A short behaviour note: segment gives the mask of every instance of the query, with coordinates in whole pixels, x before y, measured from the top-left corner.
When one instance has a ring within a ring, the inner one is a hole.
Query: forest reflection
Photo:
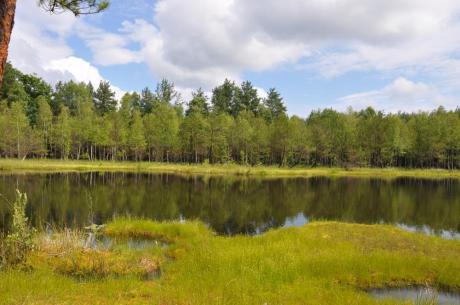
[[[0,193],[11,201],[14,197],[14,190],[18,188],[29,195],[28,214],[34,227],[42,227],[47,224],[63,227],[81,227],[91,222],[102,223],[116,216],[142,217],[157,220],[200,219],[220,234],[257,234],[272,228],[288,225],[299,225],[312,220],[334,220],[358,223],[387,223],[442,232],[460,232],[460,188],[460,180],[433,180],[406,178],[391,180],[352,178],[311,178],[263,179],[232,177],[189,177],[160,174],[104,173],[69,173],[57,174],[0,175]],[[8,204],[3,199],[0,204],[0,227],[5,228],[10,220]]]

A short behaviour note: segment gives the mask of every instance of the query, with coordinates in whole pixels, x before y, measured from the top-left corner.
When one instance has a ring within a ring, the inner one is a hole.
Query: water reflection
[[[460,232],[460,192],[460,180],[434,180],[398,179],[389,181],[374,179],[340,178],[333,179],[321,178],[272,179],[268,180],[231,177],[187,177],[159,174],[96,173],[65,174],[0,175],[0,193],[10,199],[14,199],[14,190],[17,186],[28,194],[30,203],[27,211],[35,227],[47,222],[57,226],[82,227],[93,221],[101,224],[116,215],[131,215],[159,220],[176,219],[199,219],[207,223],[217,232],[225,234],[257,234],[273,227],[302,225],[306,222],[319,219],[363,223],[391,223],[413,228],[426,228],[431,232],[442,234]],[[0,202],[0,226],[4,228],[10,218],[7,203]]]

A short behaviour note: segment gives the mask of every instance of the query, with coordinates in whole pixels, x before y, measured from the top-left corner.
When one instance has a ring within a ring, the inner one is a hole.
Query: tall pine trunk
[[[8,53],[8,48],[13,27],[14,23],[15,10],[16,6],[16,0],[0,0],[0,88],[3,81],[4,71],[7,59]]]

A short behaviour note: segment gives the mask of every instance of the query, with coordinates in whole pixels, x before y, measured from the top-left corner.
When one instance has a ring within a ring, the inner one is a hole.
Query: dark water
[[[460,180],[431,180],[403,179],[389,180],[346,178],[272,179],[268,180],[229,177],[184,177],[172,175],[111,173],[0,175],[0,193],[11,201],[14,197],[14,189],[18,187],[29,196],[28,214],[34,226],[39,227],[48,222],[57,226],[80,227],[92,222],[102,223],[117,215],[139,216],[158,220],[181,219],[199,219],[207,223],[219,233],[228,234],[242,233],[251,234],[259,233],[273,227],[301,225],[312,220],[335,220],[360,223],[389,223],[398,225],[410,230],[419,230],[452,238],[460,238]],[[10,211],[4,199],[0,198],[0,228],[5,228],[10,220]]]

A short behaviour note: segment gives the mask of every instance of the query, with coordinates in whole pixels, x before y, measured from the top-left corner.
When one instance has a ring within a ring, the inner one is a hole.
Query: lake
[[[314,220],[333,220],[365,224],[380,223],[394,224],[409,230],[441,235],[447,238],[460,238],[460,180],[433,180],[406,178],[388,180],[361,178],[306,178],[266,179],[233,177],[189,177],[167,174],[101,173],[66,173],[54,174],[0,175],[0,193],[6,198],[0,198],[0,228],[5,228],[10,220],[10,212],[6,199],[13,200],[16,187],[27,194],[30,201],[26,211],[35,227],[43,227],[47,224],[60,227],[82,227],[92,222],[103,223],[117,216],[143,217],[158,220],[200,219],[220,234],[259,234],[271,228],[287,226],[299,226]]]

